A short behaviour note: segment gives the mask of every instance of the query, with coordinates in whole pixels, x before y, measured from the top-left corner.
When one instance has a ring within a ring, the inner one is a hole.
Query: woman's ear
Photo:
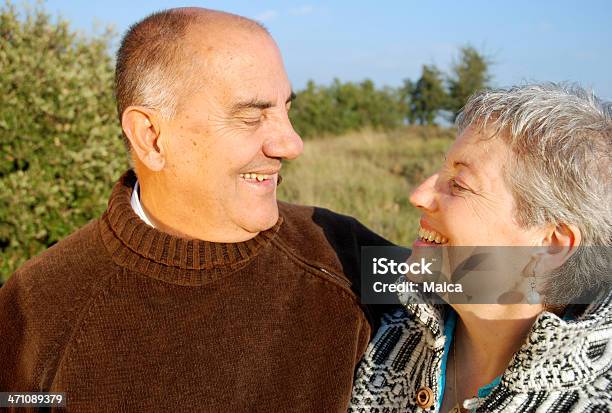
[[[582,240],[579,228],[574,225],[559,224],[550,229],[547,233],[542,245],[544,248],[540,255],[537,267],[539,273],[548,273],[561,266],[575,253]]]
[[[136,106],[130,106],[123,111],[122,120],[122,128],[131,145],[132,152],[137,159],[149,169],[156,172],[162,170],[165,164],[165,154],[163,148],[159,143],[160,133],[160,126],[159,117],[156,112],[144,107]]]

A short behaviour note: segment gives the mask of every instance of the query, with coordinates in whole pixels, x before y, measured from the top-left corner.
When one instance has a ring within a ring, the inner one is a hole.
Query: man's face
[[[204,87],[183,98],[177,114],[169,124],[169,135],[165,139],[167,175],[175,187],[167,191],[181,191],[177,198],[183,203],[177,206],[177,214],[185,215],[184,219],[205,220],[213,233],[249,235],[268,229],[276,223],[278,216],[276,189],[282,159],[294,159],[302,153],[303,143],[292,127],[288,118],[292,92],[278,48],[270,37],[264,34],[236,30],[225,34],[218,47],[198,47],[197,33],[192,34],[192,47],[201,53],[203,80]],[[237,241],[241,239],[225,239],[225,234],[210,241]]]

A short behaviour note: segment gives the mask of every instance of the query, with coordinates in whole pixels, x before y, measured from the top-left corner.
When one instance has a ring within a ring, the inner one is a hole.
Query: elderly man
[[[21,267],[0,292],[0,390],[65,392],[70,411],[162,410],[167,411],[342,411],[347,409],[355,367],[365,350],[373,328],[373,313],[361,306],[355,293],[361,245],[383,245],[388,243],[351,219],[325,210],[277,203],[276,192],[282,160],[297,158],[303,147],[287,116],[293,95],[277,46],[263,27],[248,19],[221,12],[192,8],[168,10],[150,16],[132,27],[122,41],[117,60],[116,91],[119,114],[136,172],[128,171],[115,186],[105,214]]]

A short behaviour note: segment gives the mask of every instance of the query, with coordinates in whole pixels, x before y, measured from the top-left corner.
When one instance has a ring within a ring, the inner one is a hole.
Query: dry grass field
[[[354,216],[371,229],[397,244],[410,245],[416,236],[419,213],[409,202],[409,195],[412,189],[439,167],[444,154],[454,138],[454,130],[434,127],[409,127],[387,133],[381,132],[363,131],[342,136],[305,141],[304,153],[299,159],[283,165],[283,181],[279,188],[279,199],[301,204],[322,206],[341,213]]]

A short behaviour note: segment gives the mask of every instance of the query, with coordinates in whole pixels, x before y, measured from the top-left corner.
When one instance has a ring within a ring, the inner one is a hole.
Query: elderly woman
[[[545,84],[484,91],[471,97],[457,120],[458,136],[439,171],[414,190],[410,201],[422,212],[420,236],[413,247],[496,246],[529,246],[540,252],[523,268],[528,278],[549,279],[538,303],[521,294],[515,304],[406,304],[401,310],[386,315],[356,374],[350,411],[357,412],[571,412],[612,412],[612,322],[609,249],[612,239],[611,193],[612,107],[579,88]],[[547,297],[553,297],[565,306],[547,304]],[[594,297],[588,305],[575,305],[586,297]]]

